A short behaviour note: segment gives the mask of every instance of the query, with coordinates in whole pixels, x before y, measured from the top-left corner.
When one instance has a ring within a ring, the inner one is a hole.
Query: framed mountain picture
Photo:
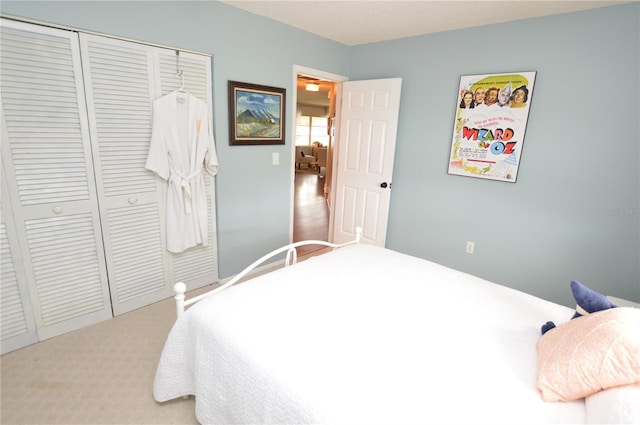
[[[233,81],[228,81],[230,145],[262,145],[285,144],[285,107],[286,89]]]

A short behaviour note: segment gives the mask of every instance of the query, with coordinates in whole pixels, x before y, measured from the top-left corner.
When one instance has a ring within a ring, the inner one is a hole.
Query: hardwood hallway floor
[[[303,240],[327,240],[329,227],[329,212],[323,189],[324,185],[324,178],[320,177],[317,173],[301,172],[296,171],[295,176],[294,213],[294,224],[293,241],[296,242]],[[303,255],[320,248],[311,246],[298,248],[298,256]]]

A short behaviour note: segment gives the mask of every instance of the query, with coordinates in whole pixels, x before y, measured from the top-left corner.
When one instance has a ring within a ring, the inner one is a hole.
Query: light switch
[[[272,164],[275,165],[279,165],[279,153],[275,152],[272,155]]]

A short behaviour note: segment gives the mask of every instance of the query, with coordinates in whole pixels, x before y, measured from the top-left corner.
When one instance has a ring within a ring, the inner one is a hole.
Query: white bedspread
[[[421,259],[365,244],[346,247],[232,287],[194,305],[175,324],[164,347],[154,383],[154,398],[160,402],[186,395],[196,396],[196,416],[200,422],[210,424],[237,423],[420,424],[504,424],[585,423],[585,402],[544,403],[536,387],[536,345],[542,324],[551,319],[559,324],[570,319],[574,310]]]

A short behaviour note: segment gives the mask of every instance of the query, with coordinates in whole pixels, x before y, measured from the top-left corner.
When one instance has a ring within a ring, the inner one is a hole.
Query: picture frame
[[[517,178],[536,76],[535,70],[525,72],[516,72],[461,76],[456,98],[455,111],[448,174],[464,176],[515,183]]]
[[[229,80],[228,84],[230,145],[270,145],[285,144],[286,89]]]

